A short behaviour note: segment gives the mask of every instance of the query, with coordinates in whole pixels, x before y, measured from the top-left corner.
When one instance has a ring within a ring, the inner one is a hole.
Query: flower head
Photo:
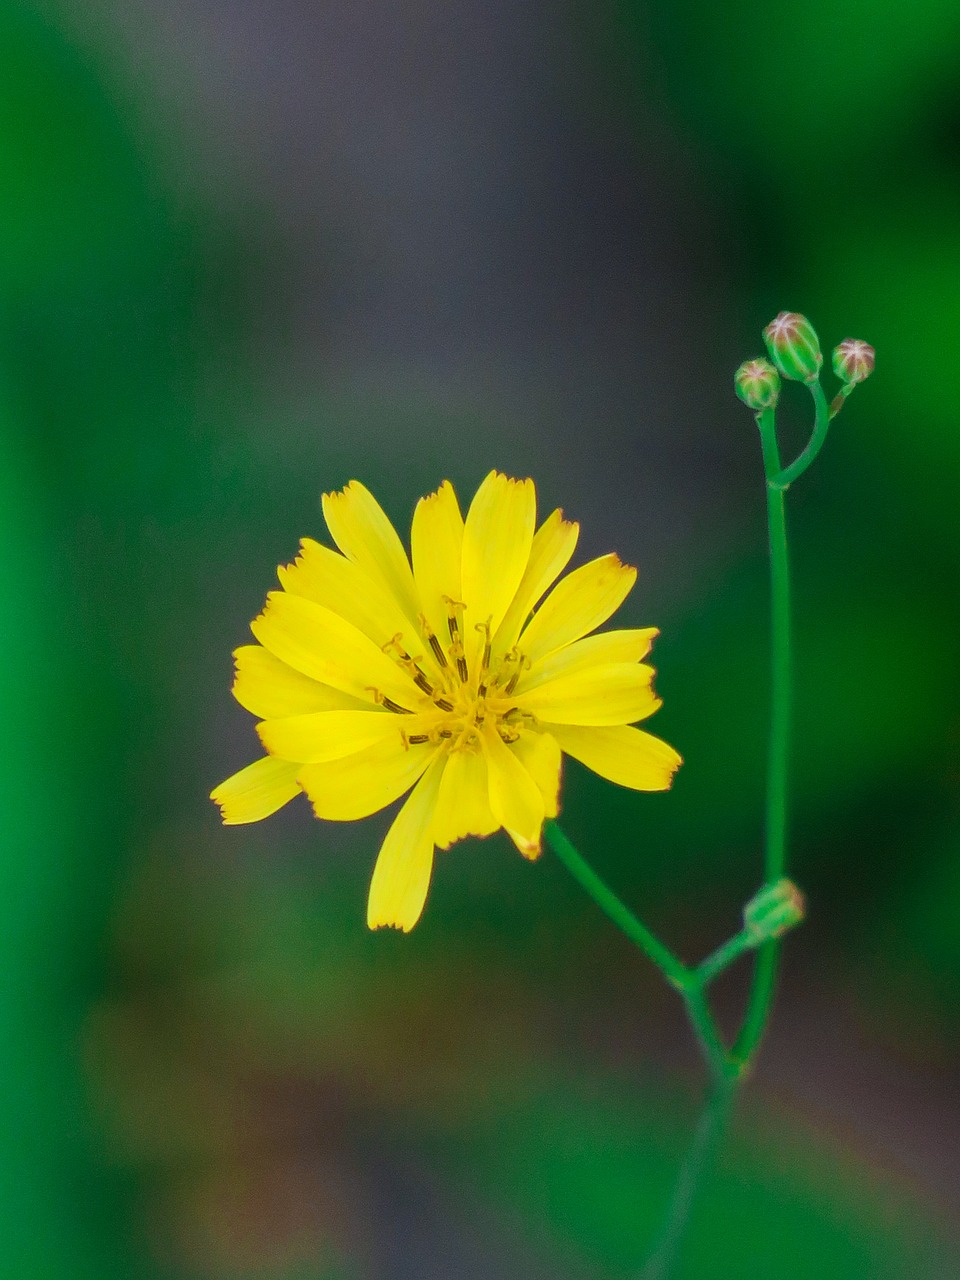
[[[557,815],[563,751],[613,782],[639,790],[666,790],[681,759],[670,746],[634,726],[661,705],[652,689],[653,668],[642,663],[658,631],[654,627],[590,634],[614,613],[634,585],[636,571],[611,554],[590,561],[553,585],[572,557],[580,528],[555,510],[537,530],[535,485],[491,472],[481,484],[464,519],[450,482],[417,503],[411,531],[412,565],[395,530],[370,492],[356,480],[322,500],[325,519],[339,553],[306,538],[294,563],[278,570],[282,590],[269,593],[265,610],[250,626],[258,643],[237,649],[234,696],[259,719],[257,730],[267,755],[220,784],[212,794],[228,824],[258,821],[304,791],[319,819],[351,820],[377,812],[410,790],[381,847],[369,893],[367,924],[411,929],[423,912],[435,851],[470,835],[486,836],[503,827],[526,858],[539,856],[543,821]]]

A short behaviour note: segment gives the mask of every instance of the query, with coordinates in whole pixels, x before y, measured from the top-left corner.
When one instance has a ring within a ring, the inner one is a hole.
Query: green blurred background
[[[758,879],[767,646],[762,480],[755,431],[729,380],[777,309],[806,310],[827,345],[857,335],[879,348],[877,377],[856,395],[790,505],[798,606],[794,869],[811,902],[810,920],[789,943],[779,1006],[760,1067],[694,1218],[678,1275],[685,1280],[945,1280],[960,1275],[960,723],[957,674],[960,438],[960,13],[954,0],[812,0],[777,19],[760,0],[488,5],[476,0],[311,4],[301,0],[0,0],[0,688],[8,729],[0,787],[0,1274],[13,1280],[489,1280],[613,1280],[638,1274],[696,1115],[702,1074],[676,1001],[549,857],[529,866],[499,837],[442,855],[425,919],[409,938],[365,932],[368,876],[388,815],[344,828],[312,821],[303,803],[256,827],[221,830],[207,791],[258,753],[250,719],[230,700],[231,654],[301,535],[323,536],[318,494],[361,477],[404,528],[416,498],[447,476],[467,495],[490,467],[536,478],[542,503],[582,520],[584,555],[615,549],[641,569],[624,623],[661,626],[658,730],[688,761],[668,796],[620,793],[570,766],[564,822],[603,874],[689,959],[729,936]],[[717,991],[722,1017],[734,1019],[744,990],[736,972]],[[788,395],[786,437],[800,444],[808,405]]]

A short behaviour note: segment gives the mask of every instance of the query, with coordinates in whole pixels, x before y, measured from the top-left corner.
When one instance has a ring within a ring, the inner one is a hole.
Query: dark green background
[[[732,368],[760,351],[759,330],[781,307],[805,309],[828,345],[858,335],[878,347],[878,374],[848,405],[814,471],[789,495],[797,597],[797,721],[792,858],[811,916],[789,945],[780,1001],[764,1057],[696,1214],[678,1274],[688,1280],[944,1278],[959,1275],[960,727],[957,684],[960,271],[960,12],[946,0],[816,0],[782,15],[754,1],[586,6],[368,5],[98,3],[61,9],[0,0],[0,704],[5,708],[0,840],[0,1274],[18,1279],[292,1280],[519,1276],[601,1280],[637,1275],[695,1116],[702,1075],[675,1001],[549,858],[529,866],[499,837],[441,855],[426,918],[410,938],[366,934],[363,901],[386,816],[342,829],[312,822],[302,804],[259,827],[222,831],[205,795],[257,752],[250,719],[229,700],[230,654],[300,535],[323,535],[317,495],[358,476],[404,528],[418,496],[449,476],[467,496],[489,467],[536,477],[543,504],[582,520],[585,555],[615,549],[641,570],[624,622],[660,626],[658,730],[688,761],[666,797],[618,792],[569,767],[564,822],[599,870],[689,959],[727,937],[758,880],[767,646],[762,484],[754,426],[730,389]],[[788,388],[784,437],[799,446],[809,406]],[[742,974],[718,990],[722,1016],[736,1017]]]

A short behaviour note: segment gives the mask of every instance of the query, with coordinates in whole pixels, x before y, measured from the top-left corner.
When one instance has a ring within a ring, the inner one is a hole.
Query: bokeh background
[[[251,719],[230,700],[231,654],[301,535],[323,536],[318,494],[362,477],[404,528],[417,498],[447,476],[467,495],[490,467],[536,478],[542,503],[583,521],[582,555],[615,549],[641,569],[624,624],[661,626],[658,729],[687,759],[671,794],[622,794],[569,767],[564,822],[602,873],[689,959],[728,937],[758,880],[767,647],[763,496],[755,427],[731,393],[732,368],[760,350],[759,328],[782,307],[807,311],[827,345],[858,335],[879,348],[878,372],[845,409],[817,466],[790,496],[798,614],[793,866],[812,913],[789,943],[777,1014],[759,1069],[696,1212],[678,1273],[684,1280],[947,1280],[960,1274],[960,724],[959,705],[960,12],[954,0],[810,0],[782,15],[761,0],[487,4],[477,0],[85,0],[0,0],[0,690],[6,739],[0,781],[0,1271],[13,1280],[539,1280],[613,1280],[638,1274],[696,1116],[703,1076],[676,1000],[548,856],[529,866],[499,837],[442,855],[425,919],[410,937],[365,932],[367,880],[388,814],[346,828],[312,821],[303,803],[254,828],[221,830],[208,790],[258,753]],[[744,976],[735,972],[717,990],[722,1017],[736,1018]],[[801,444],[809,407],[794,387],[785,436]]]

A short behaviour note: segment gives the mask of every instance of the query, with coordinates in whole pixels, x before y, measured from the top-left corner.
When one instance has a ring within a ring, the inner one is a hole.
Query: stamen
[[[447,659],[442,647],[431,627],[425,615],[421,613],[418,617],[419,624],[422,632],[426,636],[431,649],[436,659],[442,668],[447,668]]]
[[[413,714],[410,710],[398,704],[386,696],[382,696],[380,700],[383,706],[388,710],[397,714]]]
[[[418,734],[416,735],[411,735],[406,739],[409,745],[419,745],[427,743],[430,739],[428,734]]]
[[[434,700],[436,705],[441,709],[448,712],[453,712],[454,708],[453,704],[444,698],[435,698]]]
[[[451,642],[449,653],[455,660],[459,677],[462,683],[467,683],[469,674],[464,654],[460,621],[465,606],[463,602],[457,601],[448,596],[443,597],[448,609],[448,626]]]
[[[492,614],[486,622],[475,624],[475,629],[485,635],[485,641],[481,659],[478,689],[478,697],[482,698],[487,690],[487,677],[489,673],[489,666],[492,645],[491,643],[490,626],[492,619]]]
[[[458,643],[451,646],[450,651],[451,656],[455,658],[458,674],[460,679],[463,684],[467,684],[469,677],[469,673],[462,646]]]
[[[414,668],[416,672],[414,676],[414,683],[425,693],[432,698],[435,696],[436,691],[425,674],[415,663]]]
[[[447,667],[447,659],[442,647],[436,635],[430,632],[428,639],[431,649],[440,665],[445,668]]]
[[[506,696],[513,693],[520,678],[524,671],[532,665],[529,659],[526,655],[520,654],[518,668],[511,677],[503,692]]]
[[[364,691],[370,693],[376,703],[397,714],[413,714],[408,709],[398,704],[386,696],[377,687],[367,686]]]

